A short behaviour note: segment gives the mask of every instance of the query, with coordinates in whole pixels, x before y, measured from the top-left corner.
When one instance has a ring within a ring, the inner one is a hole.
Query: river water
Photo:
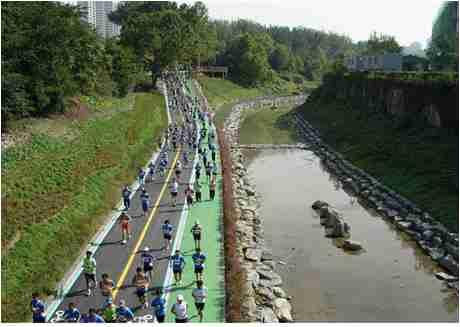
[[[261,198],[261,215],[263,219],[266,244],[271,249],[277,262],[276,270],[283,278],[285,290],[292,298],[294,318],[298,321],[387,321],[458,321],[458,297],[433,276],[433,272],[440,270],[410,239],[369,209],[364,208],[355,198],[347,194],[333,177],[322,168],[319,158],[309,151],[299,150],[245,150],[245,155],[250,176]],[[351,239],[361,243],[366,251],[359,254],[350,254],[335,246],[334,240],[324,236],[324,230],[310,205],[316,200],[323,200],[334,206],[343,215],[345,220],[351,227]]]

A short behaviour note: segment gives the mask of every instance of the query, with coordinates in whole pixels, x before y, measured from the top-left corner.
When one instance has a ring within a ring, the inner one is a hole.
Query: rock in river
[[[344,250],[353,251],[358,251],[362,249],[362,245],[358,242],[351,240],[345,240],[342,247]]]
[[[261,257],[262,253],[262,251],[261,249],[253,248],[247,248],[245,252],[245,258],[248,260],[255,261],[259,261]]]
[[[291,322],[294,320],[293,319],[291,315],[291,305],[286,299],[280,298],[278,298],[273,301],[273,306],[275,315],[277,316],[280,322]]]

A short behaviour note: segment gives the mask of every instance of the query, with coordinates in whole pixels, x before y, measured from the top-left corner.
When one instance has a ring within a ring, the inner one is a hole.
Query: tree
[[[289,50],[287,46],[282,44],[277,43],[279,44],[276,44],[275,48],[271,54],[269,60],[271,66],[274,70],[279,71],[285,70],[288,65],[290,58]]]
[[[371,55],[378,55],[386,53],[401,53],[402,48],[393,36],[386,35],[382,34],[379,35],[374,31],[367,42],[367,48],[364,54]]]

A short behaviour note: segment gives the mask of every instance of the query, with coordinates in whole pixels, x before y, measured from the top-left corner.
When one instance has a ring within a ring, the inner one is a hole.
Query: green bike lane
[[[192,291],[196,286],[196,280],[192,256],[195,251],[195,244],[191,230],[196,220],[202,225],[201,250],[206,256],[205,267],[203,275],[204,285],[208,291],[208,295],[203,313],[203,322],[224,322],[225,295],[224,280],[223,233],[222,208],[222,179],[219,148],[216,141],[216,162],[219,172],[216,178],[216,195],[213,201],[210,200],[209,187],[209,181],[203,169],[200,177],[200,181],[202,186],[202,202],[195,202],[188,212],[180,250],[184,256],[186,263],[182,276],[182,283],[180,287],[173,287],[169,293],[166,322],[175,322],[175,317],[171,312],[171,307],[175,303],[177,295],[183,295],[188,305],[188,315],[191,322],[199,322],[199,319],[192,295]],[[201,146],[208,146],[208,142],[202,142]]]

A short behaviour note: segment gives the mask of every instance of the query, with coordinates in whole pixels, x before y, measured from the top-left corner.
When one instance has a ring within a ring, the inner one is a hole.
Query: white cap
[[[183,301],[184,299],[183,295],[179,294],[177,297],[177,301]]]
[[[149,247],[145,247],[144,250],[146,252],[150,251]]]
[[[199,220],[196,220],[195,223],[197,225],[199,225]]]

